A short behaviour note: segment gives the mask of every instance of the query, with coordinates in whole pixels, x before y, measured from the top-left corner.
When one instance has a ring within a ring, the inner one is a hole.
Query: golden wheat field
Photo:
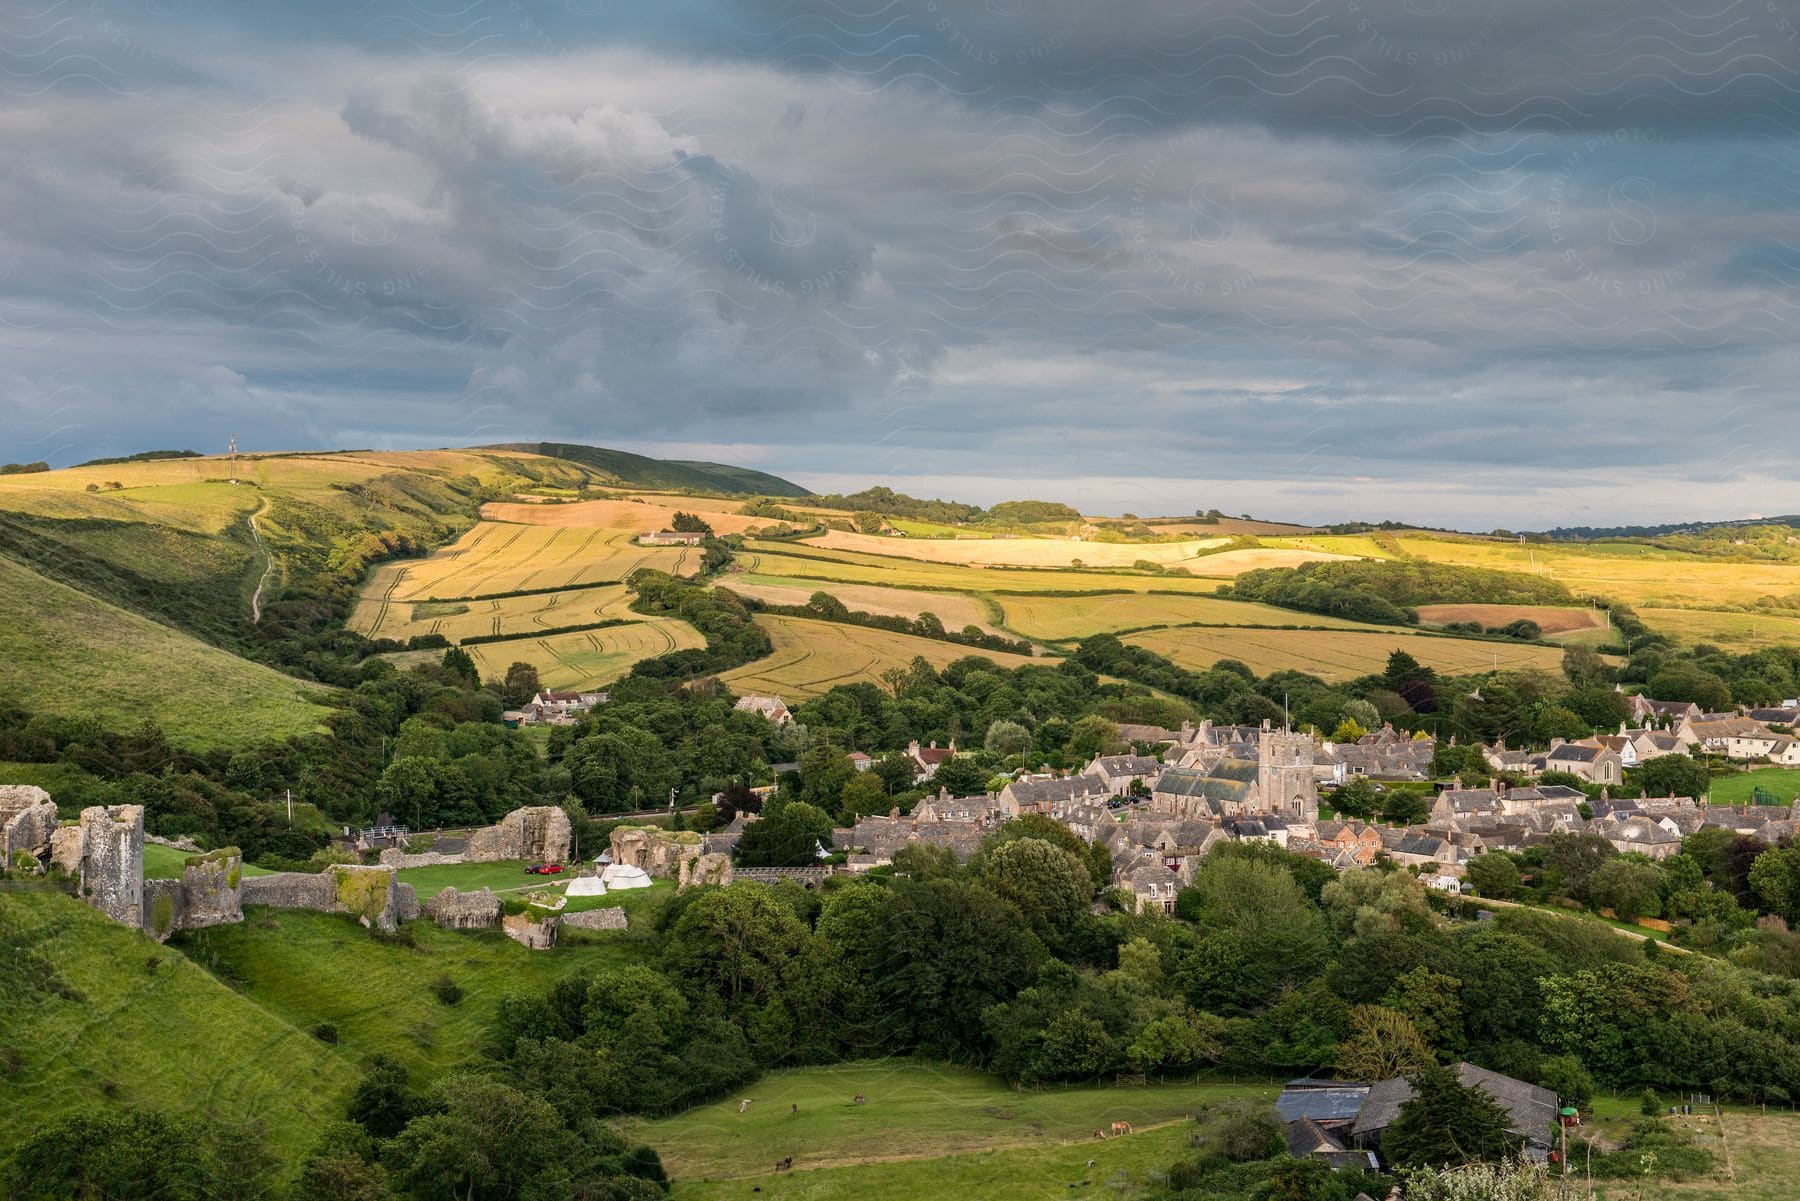
[[[1186,596],[1134,594],[1085,597],[995,597],[1005,613],[1005,628],[1025,637],[1047,641],[1070,641],[1093,634],[1200,623],[1223,626],[1299,626],[1375,630],[1381,627],[1327,616],[1289,610],[1263,604],[1202,595]]]
[[[1561,648],[1483,640],[1459,639],[1407,633],[1346,630],[1231,629],[1196,627],[1149,631],[1125,636],[1125,641],[1152,650],[1187,668],[1204,669],[1221,659],[1236,659],[1260,675],[1279,670],[1301,670],[1335,682],[1381,671],[1394,649],[1405,650],[1421,663],[1450,675],[1502,669],[1536,668],[1548,671],[1560,670]]]
[[[622,677],[638,661],[673,651],[703,646],[703,638],[686,623],[666,618],[640,618],[631,624],[594,630],[465,646],[484,680],[501,680],[511,663],[528,662],[538,669],[541,683],[545,688],[570,689],[601,687]],[[397,652],[386,656],[398,666],[436,660],[444,653],[439,650]]]
[[[623,584],[608,584],[595,587],[477,601],[385,601],[370,597],[361,598],[352,614],[351,627],[372,638],[386,638],[405,641],[418,635],[438,634],[455,643],[467,638],[558,628],[613,619],[636,620],[640,617],[629,610],[630,595]]]
[[[383,603],[428,599],[454,599],[525,590],[620,581],[637,568],[651,567],[676,573],[698,563],[699,550],[688,547],[645,547],[635,544],[636,530],[587,528],[481,522],[448,546],[423,559],[388,564],[376,570],[363,590],[364,598]]]
[[[1183,575],[1136,575],[1099,571],[1039,570],[930,563],[801,545],[751,540],[736,562],[752,573],[806,582],[863,583],[966,593],[1049,592],[1116,590],[1142,592],[1154,589],[1211,594],[1222,581]]]
[[[1129,567],[1139,560],[1163,565],[1191,563],[1202,550],[1225,544],[1224,538],[1208,538],[1176,543],[1112,543],[1060,538],[898,538],[831,530],[820,536],[803,540],[805,546],[907,559],[954,564],[1033,567],[1064,567],[1077,564],[1101,567]]]
[[[1780,646],[1800,646],[1800,616],[1684,609],[1643,608],[1638,610],[1638,616],[1655,631],[1669,635],[1682,645],[1706,642],[1740,652]]]
[[[964,656],[977,655],[1011,668],[1032,662],[1031,657],[978,650],[946,642],[866,628],[812,620],[762,615],[755,620],[769,632],[775,650],[771,656],[723,674],[719,679],[734,691],[778,694],[790,700],[820,695],[837,685],[861,682],[879,682],[880,673],[890,667],[904,666],[920,655],[939,668]]]
[[[1592,609],[1545,606],[1464,604],[1422,605],[1417,610],[1421,622],[1434,625],[1473,621],[1488,627],[1502,626],[1521,619],[1536,622],[1547,637],[1606,627],[1606,617],[1602,611]]]
[[[931,612],[947,629],[958,630],[970,624],[989,629],[992,619],[984,605],[967,596],[869,585],[837,584],[825,585],[775,576],[733,574],[720,578],[718,586],[775,605],[804,605],[815,592],[826,591],[852,610],[882,615],[916,618],[922,613]]]
[[[701,517],[720,535],[786,523],[737,515],[728,504],[699,498],[659,498],[633,497],[561,503],[490,502],[481,509],[484,520],[587,529],[625,530],[634,534],[670,528],[676,513],[684,511]]]

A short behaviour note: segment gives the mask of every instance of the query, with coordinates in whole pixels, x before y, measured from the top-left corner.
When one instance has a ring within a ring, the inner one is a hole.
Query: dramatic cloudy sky
[[[1210,507],[1308,519],[1393,516],[1486,528],[1800,511],[1800,0],[282,0],[16,0],[0,18],[0,458],[65,462],[152,446],[413,447],[544,437],[754,464],[822,489],[878,481],[980,501],[1035,494],[1140,514]]]

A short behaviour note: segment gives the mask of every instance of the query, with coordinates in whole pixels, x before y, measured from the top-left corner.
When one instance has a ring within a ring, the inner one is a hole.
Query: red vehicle
[[[526,874],[558,874],[564,871],[564,865],[557,863],[545,863],[541,864],[528,865],[525,870]]]

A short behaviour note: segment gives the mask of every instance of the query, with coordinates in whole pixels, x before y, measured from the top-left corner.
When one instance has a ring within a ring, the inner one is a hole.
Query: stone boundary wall
[[[626,912],[622,907],[610,907],[563,915],[562,924],[571,928],[593,931],[627,929],[629,924]]]
[[[240,892],[241,904],[290,909],[310,909],[335,912],[337,905],[335,882],[330,873],[281,872],[245,878]]]
[[[408,852],[398,848],[388,848],[380,852],[379,861],[381,865],[395,868],[396,870],[422,867],[459,865],[465,863],[465,856],[461,854],[446,854],[438,852]]]

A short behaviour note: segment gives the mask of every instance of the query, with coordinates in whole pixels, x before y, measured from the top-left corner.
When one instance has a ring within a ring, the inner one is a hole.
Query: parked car
[[[525,874],[538,874],[543,875],[558,874],[566,870],[561,863],[528,864],[525,869]]]

